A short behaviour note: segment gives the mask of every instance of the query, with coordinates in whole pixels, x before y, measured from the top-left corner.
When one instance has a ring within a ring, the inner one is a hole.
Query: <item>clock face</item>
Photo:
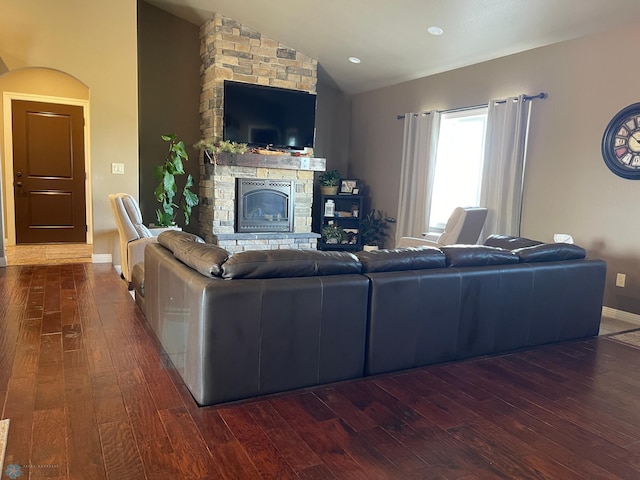
[[[604,133],[601,146],[603,158],[610,170],[621,177],[629,179],[640,179],[640,103],[636,103],[628,106],[616,114],[609,123]]]

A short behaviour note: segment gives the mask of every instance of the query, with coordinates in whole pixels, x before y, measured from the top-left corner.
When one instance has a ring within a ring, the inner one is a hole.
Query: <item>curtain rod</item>
[[[437,110],[438,113],[447,113],[456,112],[475,109],[488,106],[488,103],[478,105],[454,108],[453,109]],[[524,95],[524,100],[544,99],[548,96],[544,91],[536,95]],[[495,101],[499,104],[506,103],[507,99]],[[406,115],[402,114],[403,115],[397,115],[397,119],[404,119]],[[431,112],[422,112],[423,115],[427,115]],[[413,115],[417,115],[417,113]]]

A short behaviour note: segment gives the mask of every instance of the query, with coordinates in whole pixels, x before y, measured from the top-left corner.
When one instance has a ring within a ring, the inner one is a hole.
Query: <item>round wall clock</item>
[[[636,103],[626,107],[616,114],[609,123],[604,132],[601,147],[603,158],[609,169],[622,178],[640,180],[640,103]]]

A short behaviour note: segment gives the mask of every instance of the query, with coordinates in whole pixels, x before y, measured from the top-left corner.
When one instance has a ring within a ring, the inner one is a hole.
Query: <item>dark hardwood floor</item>
[[[640,479],[640,349],[604,337],[344,383],[218,407],[198,408],[158,349],[157,343],[121,280],[110,266],[86,264],[0,268],[0,411],[11,423],[3,473],[9,464],[19,465],[23,478],[98,479],[403,479]]]

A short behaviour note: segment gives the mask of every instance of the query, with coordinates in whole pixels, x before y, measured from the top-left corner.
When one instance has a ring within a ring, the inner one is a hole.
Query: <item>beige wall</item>
[[[354,176],[364,179],[369,185],[374,207],[385,210],[390,216],[396,216],[403,123],[395,118],[397,114],[434,108],[443,109],[484,103],[488,100],[523,93],[534,94],[548,92],[548,99],[534,101],[526,172],[522,230],[524,236],[551,242],[554,232],[568,233],[592,255],[606,259],[609,267],[604,305],[640,314],[640,220],[637,207],[640,196],[640,182],[619,178],[608,170],[601,157],[600,144],[604,129],[613,115],[627,105],[640,101],[640,63],[622,53],[640,42],[640,26],[545,47],[461,69],[358,95],[353,98],[351,137],[351,169]],[[627,273],[627,286],[623,289],[614,286],[616,272]]]
[[[136,0],[114,0],[107,2],[99,2],[80,0],[2,0],[0,19],[0,59],[1,73],[27,67],[43,67],[58,70],[76,78],[90,89],[90,155],[92,170],[90,182],[93,193],[94,254],[112,254],[117,235],[107,198],[108,193],[123,191],[138,195],[138,162]],[[125,175],[111,175],[111,162],[125,163]],[[0,134],[0,141],[4,146],[4,129]]]

